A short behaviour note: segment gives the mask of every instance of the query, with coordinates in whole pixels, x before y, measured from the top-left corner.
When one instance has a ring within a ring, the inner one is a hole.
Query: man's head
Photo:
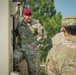
[[[32,9],[28,8],[26,8],[26,10],[25,8],[23,12],[24,16],[24,21],[27,23],[31,22],[32,18]]]
[[[70,34],[75,35],[76,35],[76,17],[70,16],[71,17],[67,17],[62,20],[62,29],[65,33],[65,31]]]

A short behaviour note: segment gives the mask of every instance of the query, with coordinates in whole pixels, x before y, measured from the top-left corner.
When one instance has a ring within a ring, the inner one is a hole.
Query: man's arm
[[[38,30],[38,34],[37,39],[39,42],[43,42],[47,37],[46,31],[45,30],[43,26],[39,23],[37,25]]]
[[[47,36],[46,32],[44,28],[39,22],[39,20],[37,20],[33,19],[31,23],[31,24],[30,28],[36,39],[38,45],[40,46],[47,37]]]

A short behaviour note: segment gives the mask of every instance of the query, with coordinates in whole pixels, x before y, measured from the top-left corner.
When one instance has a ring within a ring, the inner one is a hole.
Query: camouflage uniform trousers
[[[28,69],[29,75],[39,75],[39,71],[40,69],[39,64],[40,66],[39,59],[39,55],[38,57],[39,51],[38,52],[39,49],[37,47],[32,49],[28,48],[30,49],[25,49],[25,51],[22,51],[20,47],[17,47],[14,51],[13,57],[14,59],[13,58],[14,62],[14,70],[20,72],[20,62],[24,59],[26,59],[28,64]]]

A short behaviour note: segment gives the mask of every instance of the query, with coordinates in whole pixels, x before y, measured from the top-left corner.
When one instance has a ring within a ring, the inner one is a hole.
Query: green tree
[[[39,19],[40,22],[44,27],[47,33],[47,38],[44,42],[43,44],[45,45],[42,47],[40,53],[41,51],[41,60],[44,60],[45,62],[46,57],[51,45],[49,45],[49,41],[51,38],[52,37],[57,33],[60,31],[61,22],[62,20],[62,16],[60,12],[58,14],[56,11],[54,3],[54,0],[33,0],[29,1],[31,0],[26,0],[26,4],[28,8],[29,7],[32,8],[34,12],[33,13],[33,18],[38,19]]]

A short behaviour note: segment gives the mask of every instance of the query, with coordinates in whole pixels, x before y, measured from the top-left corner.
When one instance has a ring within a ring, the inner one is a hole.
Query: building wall
[[[10,28],[10,15],[9,8],[10,8],[9,4],[9,0],[0,0],[0,75],[9,75],[9,53],[10,45],[9,47],[10,41],[9,33],[10,35],[9,31],[10,32],[9,28],[10,30],[9,26]]]

